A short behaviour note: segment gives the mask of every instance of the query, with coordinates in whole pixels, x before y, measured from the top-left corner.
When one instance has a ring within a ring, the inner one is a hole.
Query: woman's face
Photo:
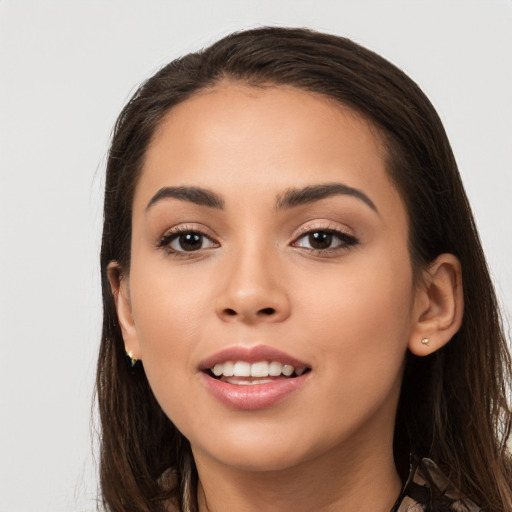
[[[164,411],[191,443],[197,461],[207,460],[242,469],[284,469],[321,457],[373,454],[391,443],[405,351],[413,328],[415,291],[408,247],[408,219],[401,199],[386,173],[383,147],[370,124],[350,110],[317,95],[288,87],[256,88],[227,83],[201,93],[174,108],[162,122],[148,150],[134,199],[130,273],[122,282],[119,307],[126,346],[142,359],[151,388]]]

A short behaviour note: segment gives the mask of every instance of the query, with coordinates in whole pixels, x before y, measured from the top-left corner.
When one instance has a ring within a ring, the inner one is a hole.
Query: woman
[[[112,511],[339,510],[383,511],[450,510],[512,510],[512,463],[506,447],[512,416],[506,397],[511,367],[496,300],[467,199],[442,124],[427,98],[407,76],[382,58],[346,39],[299,29],[265,28],[230,35],[207,49],[172,62],[143,84],[122,112],[116,126],[108,162],[101,261],[103,285],[104,322],[97,381],[102,428],[101,477],[104,505]]]

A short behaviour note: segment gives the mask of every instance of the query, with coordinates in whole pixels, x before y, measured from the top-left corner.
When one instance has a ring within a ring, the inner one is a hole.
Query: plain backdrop
[[[173,58],[206,45],[236,29],[266,25],[306,26],[347,36],[385,56],[407,72],[423,88],[440,113],[453,146],[474,211],[502,303],[508,317],[512,311],[512,99],[512,1],[489,0],[382,0],[284,1],[199,0],[177,1],[126,0],[50,1],[0,0],[0,512],[82,512],[96,509],[97,484],[94,454],[93,383],[101,320],[98,264],[105,157],[114,120],[136,85]]]

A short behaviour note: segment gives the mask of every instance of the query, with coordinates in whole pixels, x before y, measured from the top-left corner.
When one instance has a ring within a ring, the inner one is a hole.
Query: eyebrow
[[[224,201],[219,195],[211,191],[198,187],[179,186],[181,187],[164,187],[158,190],[156,194],[150,200],[146,207],[146,211],[147,211],[158,202],[168,198],[172,198],[193,203],[202,206],[218,209],[224,209]]]
[[[305,187],[301,189],[295,188],[288,189],[283,193],[278,195],[275,206],[278,210],[291,208],[320,200],[337,195],[346,195],[354,197],[362,201],[379,215],[378,209],[370,198],[360,190],[340,183],[328,183],[326,184],[314,185]],[[146,207],[146,211],[158,202],[168,198],[172,198],[193,203],[202,206],[218,209],[224,209],[225,205],[224,201],[221,196],[209,190],[200,187],[188,186],[182,186],[178,187],[163,187],[153,196]]]
[[[360,200],[380,215],[376,206],[368,196],[360,190],[340,183],[329,183],[310,186],[300,189],[292,188],[279,195],[276,204],[276,209],[286,209],[313,202],[337,195],[346,195],[354,197]]]

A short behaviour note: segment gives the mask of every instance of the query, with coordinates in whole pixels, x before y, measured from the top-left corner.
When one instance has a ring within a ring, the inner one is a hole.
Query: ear
[[[107,268],[107,273],[115,303],[117,315],[125,345],[125,349],[127,353],[131,352],[134,359],[141,359],[141,352],[137,333],[132,313],[129,289],[129,281],[127,277],[122,274],[120,266],[116,261],[111,261]]]
[[[417,287],[414,306],[414,323],[408,345],[409,351],[418,356],[427,356],[445,345],[459,329],[462,322],[464,304],[461,266],[458,258],[451,254],[441,254],[423,273]]]

